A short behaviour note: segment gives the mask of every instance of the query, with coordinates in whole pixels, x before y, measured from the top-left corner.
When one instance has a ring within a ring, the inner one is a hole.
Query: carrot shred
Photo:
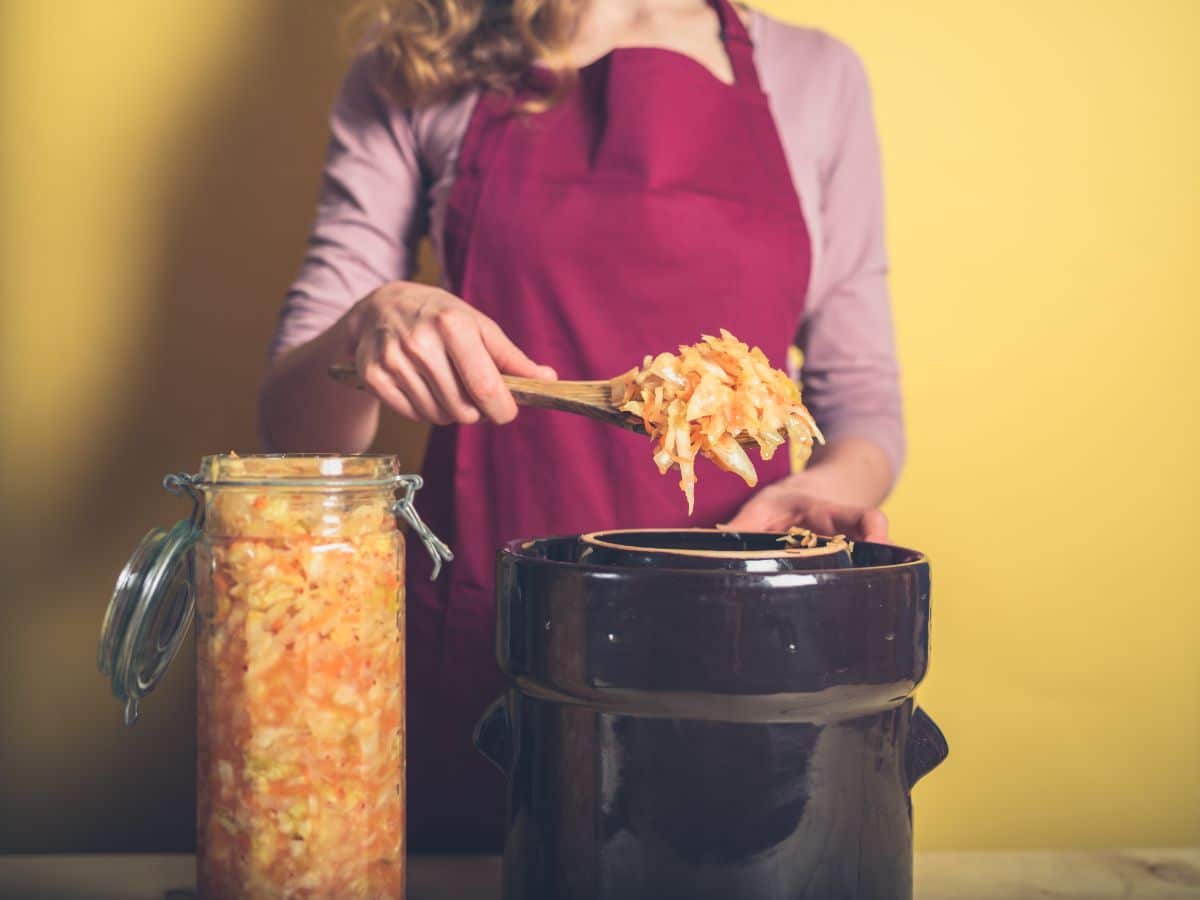
[[[824,443],[823,436],[801,398],[800,387],[788,374],[773,367],[759,347],[750,347],[722,328],[719,337],[704,334],[697,344],[680,346],[678,354],[662,353],[644,358],[642,366],[614,379],[611,386],[613,403],[620,409],[639,417],[655,445],[654,459],[662,472],[674,466],[681,470],[680,487],[687,499],[689,516],[694,512],[695,457],[706,456],[722,469],[740,476],[751,488],[757,484],[757,472],[738,439],[749,436],[758,447],[760,458],[766,461],[787,441],[810,452],[814,442]]]

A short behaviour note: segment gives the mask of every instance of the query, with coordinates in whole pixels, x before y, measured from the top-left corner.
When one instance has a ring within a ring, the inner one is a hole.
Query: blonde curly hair
[[[375,53],[382,65],[380,87],[401,106],[415,108],[451,99],[470,89],[509,91],[535,62],[555,75],[556,91],[524,105],[533,110],[551,105],[569,86],[575,74],[567,52],[587,0],[359,0],[352,9],[350,23],[362,51]]]

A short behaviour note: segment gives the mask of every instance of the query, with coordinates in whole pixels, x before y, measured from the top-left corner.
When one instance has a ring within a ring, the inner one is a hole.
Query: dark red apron
[[[450,289],[490,316],[536,361],[553,366],[563,379],[602,379],[641,364],[643,354],[675,349],[723,326],[782,366],[799,323],[811,264],[808,235],[780,140],[754,68],[749,34],[727,0],[714,0],[736,83],[724,84],[699,63],[674,51],[621,47],[581,70],[576,88],[558,105],[541,115],[513,114],[514,98],[491,93],[481,97],[464,137],[445,225],[446,270]],[[525,408],[513,425],[436,428],[428,448],[420,506],[426,521],[453,546],[457,558],[432,585],[425,553],[411,552],[408,572],[409,708],[408,733],[409,838],[412,849],[498,849],[504,832],[503,779],[471,746],[472,725],[503,687],[494,652],[493,565],[497,549],[510,539],[625,527],[709,526],[731,517],[750,492],[739,478],[699,461],[695,514],[689,519],[676,472],[658,475],[647,438],[562,413]],[[786,452],[766,464],[755,460],[762,485],[787,474]]]

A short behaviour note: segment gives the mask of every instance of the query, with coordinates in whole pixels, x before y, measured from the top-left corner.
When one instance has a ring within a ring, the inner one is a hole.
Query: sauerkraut
[[[390,490],[336,491],[244,487],[235,485],[209,491],[206,536],[197,551],[198,623],[198,879],[201,896],[215,898],[391,898],[404,896],[404,613],[401,571],[403,544],[390,508]]]
[[[792,526],[777,540],[790,550],[806,550],[817,549],[820,545],[820,536],[815,532],[801,526]],[[849,541],[844,534],[836,534],[826,539],[823,549],[830,553],[842,551],[853,552],[853,542]]]
[[[802,401],[799,384],[786,373],[773,367],[758,347],[750,348],[723,328],[719,337],[704,335],[698,344],[680,347],[678,354],[662,353],[654,357],[646,356],[642,365],[612,381],[612,401],[617,408],[640,418],[656,445],[653,458],[661,474],[676,466],[681,472],[680,487],[687,499],[689,514],[694,510],[695,461],[698,454],[709,458],[720,468],[738,475],[751,487],[757,485],[757,472],[743,445],[757,446],[762,460],[768,460],[789,440],[799,449],[799,459],[806,459],[814,441],[823,442],[819,429]]]

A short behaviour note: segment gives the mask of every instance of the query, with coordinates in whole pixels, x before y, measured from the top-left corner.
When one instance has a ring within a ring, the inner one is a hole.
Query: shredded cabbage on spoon
[[[809,453],[814,441],[825,441],[802,400],[799,386],[786,372],[773,368],[759,347],[750,348],[723,328],[719,338],[704,334],[699,344],[680,346],[678,354],[662,353],[654,357],[646,356],[641,368],[635,368],[612,381],[612,401],[619,410],[638,416],[655,442],[654,461],[663,474],[676,465],[681,471],[680,487],[687,499],[690,516],[694,508],[695,462],[697,455],[706,456],[722,469],[739,475],[751,488],[757,484],[757,471],[738,438],[751,438],[758,446],[761,460],[769,460],[789,439]]]

